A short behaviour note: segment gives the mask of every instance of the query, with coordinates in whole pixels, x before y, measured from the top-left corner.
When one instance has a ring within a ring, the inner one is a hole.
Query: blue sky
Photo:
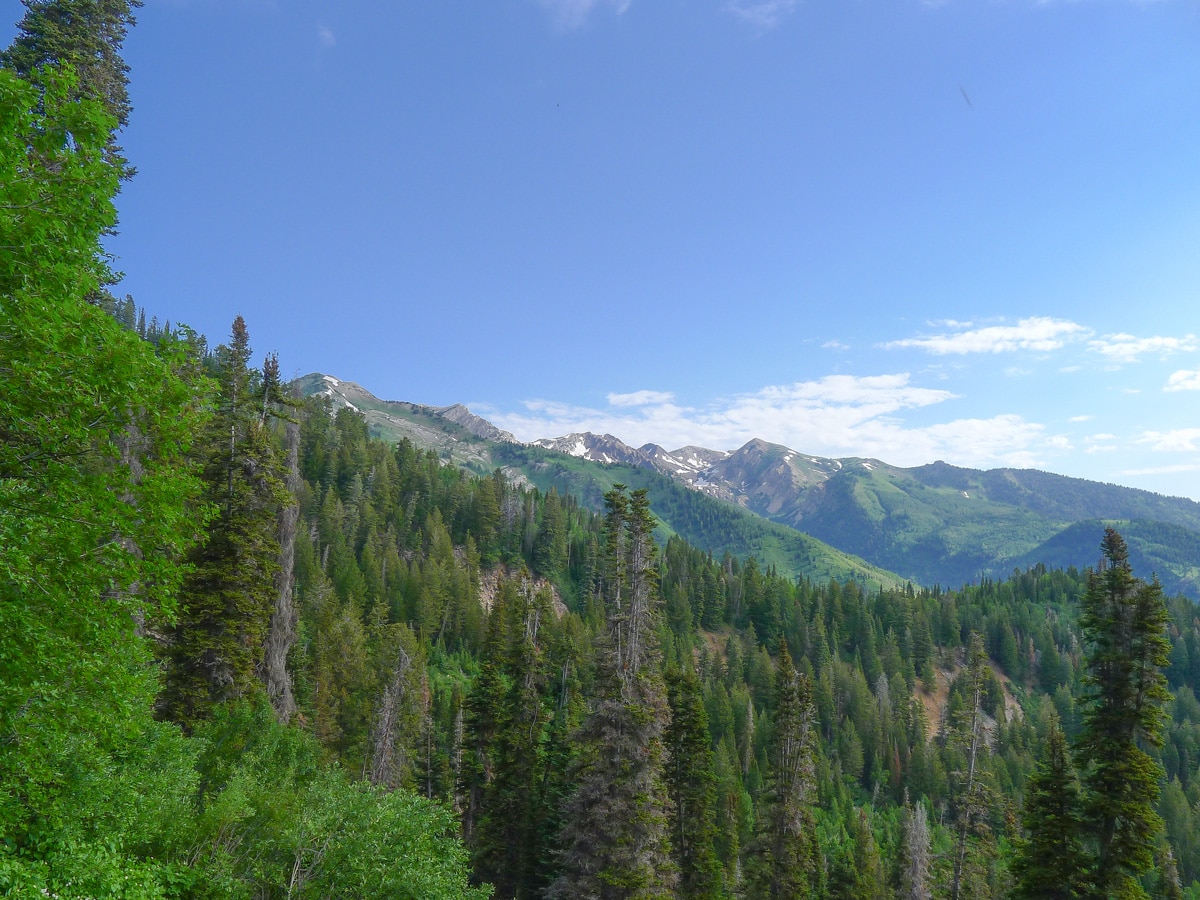
[[[327,372],[386,397],[436,405],[463,402],[526,440],[578,430],[608,431],[628,442],[732,448],[755,436],[821,456],[871,456],[905,466],[943,459],[975,467],[1029,466],[1200,499],[1200,6],[1190,0],[945,0],[769,0],[479,0],[475,2],[148,0],[126,45],[134,113],[122,142],[140,172],[119,198],[122,226],[110,245],[127,277],[119,288],[160,316],[223,339],[235,314],[245,315],[256,351],[278,350],[285,373]]]

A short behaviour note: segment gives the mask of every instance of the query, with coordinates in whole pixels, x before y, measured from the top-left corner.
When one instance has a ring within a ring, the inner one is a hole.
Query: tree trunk
[[[276,600],[265,642],[264,653],[260,674],[278,719],[282,723],[287,723],[296,714],[297,706],[293,695],[291,678],[287,670],[287,657],[295,642],[298,616],[293,597],[295,537],[300,513],[297,495],[301,485],[298,462],[299,423],[288,422],[285,429],[287,460],[286,485],[291,498],[287,506],[280,510],[278,518],[280,551],[278,572],[276,576]]]

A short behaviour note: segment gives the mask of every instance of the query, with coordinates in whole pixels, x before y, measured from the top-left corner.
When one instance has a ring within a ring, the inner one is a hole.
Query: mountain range
[[[785,573],[812,578],[853,577],[872,583],[957,586],[984,578],[1000,578],[1033,565],[1082,568],[1097,562],[1103,527],[1114,524],[1128,541],[1133,569],[1143,575],[1155,574],[1168,592],[1200,597],[1200,502],[1029,469],[974,470],[938,462],[908,469],[870,458],[822,458],[756,439],[731,452],[690,446],[669,450],[652,443],[633,448],[612,435],[577,433],[525,443],[459,404],[442,408],[380,399],[359,385],[316,372],[298,380],[299,391],[360,412],[375,435],[391,441],[405,438],[451,462],[482,474],[500,468],[509,479],[578,496],[585,504],[599,509],[604,491],[616,483],[647,488],[664,536],[674,533],[715,554],[752,555]]]

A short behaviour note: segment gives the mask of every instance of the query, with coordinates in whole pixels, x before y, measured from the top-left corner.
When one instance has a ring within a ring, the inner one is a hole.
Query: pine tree
[[[662,775],[664,755],[662,736],[668,713],[660,670],[657,640],[659,618],[652,518],[644,488],[627,495],[621,484],[606,495],[605,549],[601,577],[607,614],[606,628],[597,645],[596,701],[579,734],[580,754],[576,792],[567,803],[565,827],[560,837],[562,873],[547,893],[552,900],[646,900],[671,896],[675,880],[667,832],[667,801]]]
[[[217,511],[204,544],[189,556],[193,568],[182,587],[179,619],[171,633],[166,684],[161,708],[168,718],[189,728],[209,715],[214,704],[255,692],[262,687],[256,678],[276,601],[280,556],[278,513],[289,501],[281,467],[269,432],[255,415],[248,331],[240,315],[234,320],[230,344],[218,349],[220,391],[217,410],[207,432],[204,465],[207,499]]]
[[[848,840],[832,866],[827,894],[832,900],[890,900],[891,894],[888,889],[882,859],[865,809],[854,809],[848,817]]]
[[[988,819],[995,800],[989,772],[986,765],[987,747],[984,739],[982,703],[988,674],[987,656],[982,636],[972,631],[967,651],[967,664],[962,676],[965,680],[964,705],[953,718],[948,744],[958,755],[961,766],[951,774],[955,785],[953,804],[956,818],[953,872],[950,893],[952,900],[969,895],[977,895],[983,889],[980,857],[991,855],[994,850],[994,841]],[[972,890],[971,894],[965,892],[968,885]]]
[[[1083,844],[1081,801],[1078,781],[1063,732],[1055,720],[1047,736],[1045,749],[1037,773],[1029,780],[1026,792],[1023,817],[1027,838],[1020,845],[1012,867],[1018,883],[1015,896],[1028,899],[1065,900],[1086,896],[1086,876],[1091,864]]]
[[[777,676],[774,730],[771,741],[766,787],[759,806],[755,837],[748,853],[746,889],[747,897],[792,900],[816,896],[818,882],[819,850],[816,839],[814,811],[816,799],[816,718],[809,679],[796,671],[786,645],[782,642]]]
[[[133,10],[142,5],[141,0],[22,0],[26,12],[18,27],[18,35],[0,57],[0,64],[29,79],[39,67],[70,65],[78,76],[73,99],[84,98],[98,101],[115,120],[117,131],[126,127],[131,109],[128,96],[128,67],[121,56],[121,49],[128,29],[135,24]],[[128,179],[133,173],[110,134],[106,154]]]
[[[702,699],[699,680],[688,659],[684,667],[669,680],[668,691],[671,719],[666,732],[666,743],[669,756],[666,772],[667,791],[671,801],[669,820],[672,846],[679,874],[678,896],[682,898],[714,898],[720,896],[720,868],[714,848],[716,829],[716,777],[706,712]]]
[[[474,680],[466,704],[464,731],[464,757],[459,791],[464,796],[463,826],[464,838],[469,847],[473,846],[484,793],[494,776],[494,763],[492,747],[499,725],[499,714],[506,691],[506,681],[503,671],[511,610],[517,601],[516,584],[508,579],[502,579],[489,612],[485,639],[480,654],[480,671]]]
[[[537,896],[541,885],[539,866],[542,856],[540,823],[547,813],[541,788],[544,777],[546,733],[549,717],[545,694],[547,675],[544,665],[542,629],[550,612],[550,595],[545,589],[531,596],[531,586],[525,578],[514,611],[514,629],[503,667],[508,687],[497,714],[496,734],[490,748],[494,776],[484,787],[474,836],[476,873],[480,880],[492,883],[500,896],[523,899]]]
[[[1086,820],[1096,842],[1097,860],[1093,890],[1098,897],[1143,897],[1137,877],[1152,868],[1161,821],[1155,810],[1163,769],[1148,751],[1162,746],[1163,705],[1169,698],[1163,671],[1169,662],[1170,645],[1166,633],[1168,613],[1157,580],[1148,584],[1133,577],[1125,542],[1115,530],[1107,528],[1101,544],[1103,556],[1099,570],[1090,575],[1080,621],[1087,643],[1085,684],[1087,688],[1082,729],[1077,748],[1087,792]]]

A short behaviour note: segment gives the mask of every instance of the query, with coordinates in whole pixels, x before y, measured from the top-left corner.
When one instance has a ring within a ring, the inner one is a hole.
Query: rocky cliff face
[[[475,436],[485,440],[507,443],[520,443],[510,432],[500,429],[487,420],[473,413],[465,406],[461,404],[455,404],[450,406],[433,408],[434,412],[449,421],[462,427]]]

